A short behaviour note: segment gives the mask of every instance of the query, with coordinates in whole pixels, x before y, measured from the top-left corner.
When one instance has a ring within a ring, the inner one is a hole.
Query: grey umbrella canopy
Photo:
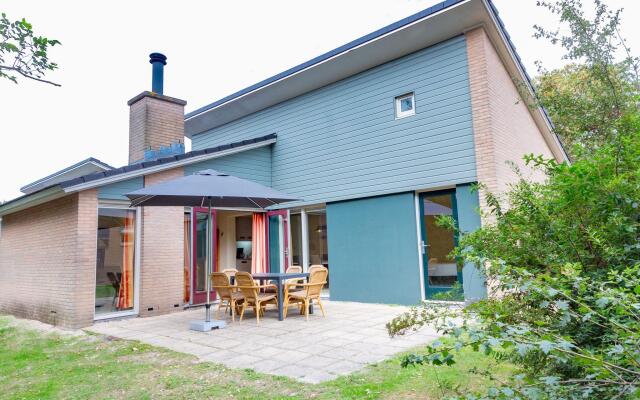
[[[299,199],[259,184],[209,169],[157,184],[125,194],[131,201],[131,206],[173,206],[196,207],[208,207],[210,216],[212,207],[245,208],[256,208],[263,209],[270,206]],[[190,325],[193,330],[206,331],[216,327],[222,327],[225,323],[218,321],[211,321],[210,314],[210,279],[206,279],[206,310],[205,321],[195,321]],[[207,218],[207,254],[212,255],[213,228],[211,218]],[[210,276],[212,269],[212,256],[207,256],[206,277]]]
[[[131,200],[131,206],[169,206],[208,207],[211,200],[211,207],[254,208],[265,208],[273,205],[299,199],[263,185],[209,169],[140,189],[125,195]]]

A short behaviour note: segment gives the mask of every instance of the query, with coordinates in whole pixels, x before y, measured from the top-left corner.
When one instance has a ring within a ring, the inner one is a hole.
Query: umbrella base
[[[196,331],[202,332],[206,332],[215,329],[221,329],[226,326],[226,322],[222,320],[212,320],[210,321],[199,320],[195,321],[190,321],[190,329]]]

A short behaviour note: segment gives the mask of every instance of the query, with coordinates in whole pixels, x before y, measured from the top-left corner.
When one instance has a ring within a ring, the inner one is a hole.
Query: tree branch
[[[3,70],[13,71],[16,72],[22,76],[26,78],[34,80],[40,82],[50,84],[57,87],[61,87],[61,84],[60,84],[50,81],[33,76],[25,73],[19,68],[0,65],[0,71]]]

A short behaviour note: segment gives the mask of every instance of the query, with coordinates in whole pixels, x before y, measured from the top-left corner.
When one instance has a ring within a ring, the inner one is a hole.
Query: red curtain
[[[120,283],[118,301],[118,310],[128,309],[133,307],[133,291],[134,269],[135,226],[135,211],[128,211],[124,220],[123,237],[122,236],[123,249],[122,270]]]
[[[190,299],[190,260],[191,250],[190,232],[191,226],[190,221],[191,217],[190,214],[185,214],[184,217],[184,295],[183,295],[185,303],[189,303]]]
[[[251,269],[252,273],[262,273],[267,272],[266,255],[266,213],[253,213],[252,226],[252,262]]]

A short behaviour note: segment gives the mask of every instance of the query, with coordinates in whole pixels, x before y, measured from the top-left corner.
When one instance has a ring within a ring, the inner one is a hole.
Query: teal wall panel
[[[213,169],[244,179],[248,179],[267,186],[271,186],[271,145],[265,146],[222,157],[216,158],[185,166],[184,170],[186,176],[205,169]]]
[[[114,183],[99,187],[98,192],[98,198],[108,200],[129,200],[123,195],[125,194],[134,191],[143,187],[144,183],[143,177],[136,177],[131,179]]]
[[[271,186],[302,199],[304,203],[317,203],[359,198],[476,181],[476,176],[465,38],[459,36],[252,114],[211,130],[193,136],[192,145],[195,150],[257,137],[270,133],[277,133],[278,137],[272,149]],[[416,102],[416,115],[395,120],[394,97],[414,91]]]
[[[481,221],[479,213],[479,201],[478,192],[471,187],[468,183],[467,185],[458,185],[456,189],[456,197],[459,229],[462,233],[471,232],[481,227]],[[483,275],[475,265],[471,263],[466,263],[463,267],[463,288],[466,301],[471,302],[479,300],[487,297],[487,293],[485,279]]]
[[[330,283],[331,299],[336,300],[400,304],[417,304],[421,301],[420,270],[417,238],[414,193],[402,193],[393,195],[332,203],[327,204],[328,255],[329,259]]]

